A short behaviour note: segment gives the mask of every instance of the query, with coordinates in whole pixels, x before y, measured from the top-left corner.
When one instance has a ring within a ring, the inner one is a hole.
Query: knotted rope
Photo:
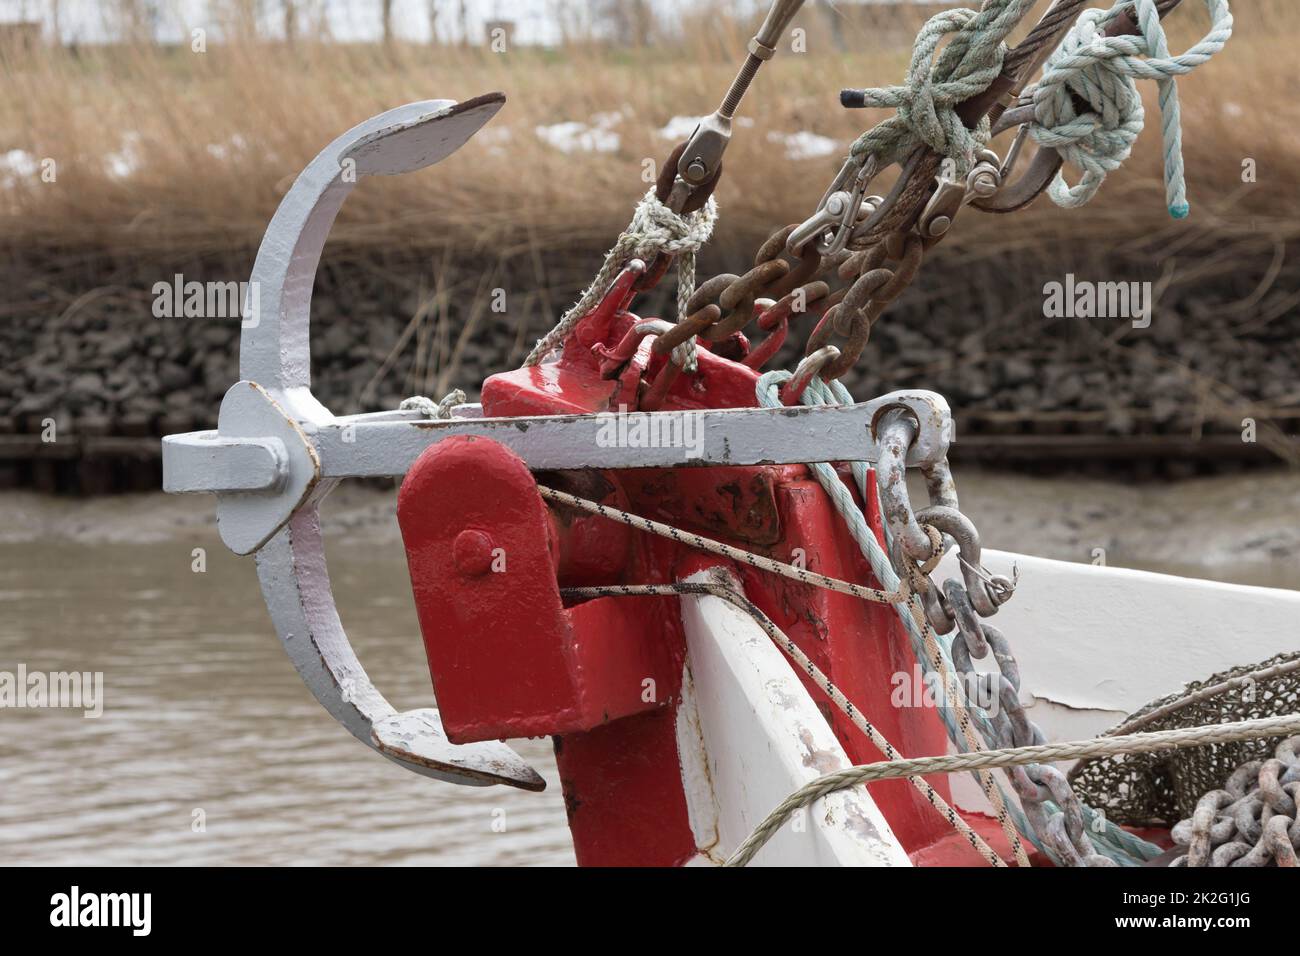
[[[1122,0],[1108,10],[1086,10],[1045,63],[1043,75],[1032,91],[1036,115],[1028,130],[1041,146],[1055,148],[1065,160],[1084,170],[1080,181],[1071,187],[1059,172],[1049,188],[1049,196],[1059,207],[1079,207],[1092,198],[1108,173],[1114,171],[1127,159],[1146,119],[1135,80],[1152,79],[1158,83],[1164,155],[1164,176],[1168,209],[1175,219],[1188,215],[1181,144],[1181,118],[1175,78],[1186,74],[1221,50],[1231,34],[1233,21],[1226,0],[1204,0],[1212,21],[1210,31],[1185,53],[1171,57],[1155,0]],[[1104,27],[1131,6],[1141,35],[1102,36]],[[1085,101],[1091,110],[1080,112],[1076,107],[1075,95]]]
[[[463,404],[468,400],[464,391],[460,389],[454,389],[440,400],[436,401],[426,396],[417,395],[406,398],[399,404],[399,409],[404,411],[413,410],[419,412],[429,419],[451,419],[451,410],[454,406]]]
[[[975,130],[967,129],[956,113],[955,105],[985,90],[1000,73],[1007,50],[1004,40],[1036,0],[989,0],[979,12],[966,9],[948,10],[929,18],[918,33],[904,85],[862,90],[864,106],[895,108],[896,115],[862,134],[850,147],[850,154],[863,162],[870,156],[876,157],[880,166],[902,161],[922,144],[957,163],[956,175],[965,175],[973,161],[975,151],[988,140],[990,129],[986,118]],[[942,39],[952,36],[935,62],[935,52]]]
[[[717,219],[717,204],[711,196],[702,209],[684,216],[678,214],[658,200],[652,188],[637,205],[630,223],[607,254],[602,267],[576,304],[565,313],[556,326],[539,340],[524,361],[524,366],[535,366],[560,345],[575,325],[597,305],[624,266],[633,258],[648,259],[660,253],[677,256],[677,320],[681,323],[687,316],[687,304],[695,289],[695,253],[710,237]],[[696,347],[693,335],[675,348],[672,353],[673,363],[692,373],[696,367]]]

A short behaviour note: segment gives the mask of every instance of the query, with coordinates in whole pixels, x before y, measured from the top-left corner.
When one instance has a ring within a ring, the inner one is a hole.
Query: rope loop
[[[638,203],[628,226],[610,249],[600,270],[574,306],[567,311],[554,328],[539,340],[524,361],[525,366],[537,365],[561,344],[572,328],[595,307],[626,264],[633,258],[649,259],[659,254],[676,256],[678,276],[677,302],[679,323],[688,318],[687,304],[695,289],[695,253],[711,236],[718,216],[716,200],[711,196],[700,210],[684,215],[679,215],[658,199],[652,187]],[[673,350],[673,361],[680,367],[690,372],[696,369],[695,344],[692,335]]]
[[[1171,217],[1184,218],[1188,213],[1181,143],[1181,117],[1175,78],[1188,73],[1222,49],[1231,34],[1233,20],[1226,0],[1204,0],[1212,22],[1209,32],[1183,54],[1171,55],[1155,0],[1121,0],[1108,10],[1094,9],[1083,12],[1044,65],[1043,76],[1032,90],[1036,116],[1029,126],[1030,134],[1042,146],[1057,149],[1062,158],[1083,170],[1079,182],[1071,187],[1059,172],[1049,188],[1049,195],[1059,207],[1078,207],[1092,199],[1106,176],[1128,159],[1133,145],[1144,124],[1145,114],[1135,80],[1150,79],[1158,83],[1163,143],[1166,198]],[[1131,8],[1140,34],[1105,36],[1102,31],[1112,20]],[[1089,109],[1078,110],[1075,97],[1084,101]]]

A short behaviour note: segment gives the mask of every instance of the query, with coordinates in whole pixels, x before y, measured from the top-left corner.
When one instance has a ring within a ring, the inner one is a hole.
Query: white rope
[[[411,410],[418,411],[426,417],[432,419],[451,419],[451,410],[454,406],[463,404],[468,400],[464,391],[460,389],[454,389],[438,402],[424,395],[417,395],[406,398],[399,404],[399,409],[405,411]]]
[[[1084,170],[1080,182],[1070,187],[1059,172],[1048,189],[1051,200],[1063,207],[1079,207],[1092,198],[1107,175],[1123,164],[1144,124],[1144,111],[1135,80],[1152,79],[1158,83],[1162,126],[1167,206],[1174,219],[1188,215],[1181,148],[1181,121],[1175,81],[1220,51],[1231,35],[1233,20],[1226,0],[1204,0],[1213,22],[1209,33],[1179,56],[1170,54],[1155,0],[1122,0],[1108,10],[1085,10],[1045,63],[1042,77],[1032,90],[1035,113],[1029,132],[1042,146],[1056,148],[1063,158]],[[1133,8],[1140,35],[1102,36],[1105,26],[1127,8]],[[1075,107],[1075,96],[1086,102],[1091,109],[1081,114]]]
[[[770,813],[727,862],[727,866],[744,866],[796,810],[835,791],[860,784],[899,777],[968,770],[998,768],[1116,754],[1150,753],[1187,747],[1212,745],[1250,739],[1280,737],[1300,731],[1300,713],[1214,725],[1209,725],[1078,741],[880,762],[854,767],[824,775],[797,790]]]
[[[717,219],[717,204],[711,196],[701,210],[681,216],[659,201],[652,188],[637,205],[630,223],[607,254],[601,269],[575,305],[567,311],[556,325],[538,341],[524,361],[524,367],[537,365],[550,353],[560,346],[573,327],[597,305],[624,266],[633,258],[648,259],[660,253],[677,256],[677,322],[687,319],[686,308],[695,286],[695,253],[710,237]],[[673,362],[685,370],[693,372],[696,368],[696,347],[693,336],[674,348]]]

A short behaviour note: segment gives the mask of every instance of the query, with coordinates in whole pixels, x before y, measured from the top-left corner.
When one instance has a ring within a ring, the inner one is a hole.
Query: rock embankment
[[[861,397],[901,387],[925,387],[948,396],[969,454],[985,436],[1019,448],[1027,461],[1070,434],[1130,448],[1123,457],[1188,456],[1188,449],[1202,449],[1201,458],[1238,458],[1244,419],[1256,419],[1264,444],[1296,431],[1300,411],[1300,311],[1267,296],[1246,311],[1239,304],[1250,291],[1223,286],[1167,292],[1155,302],[1149,326],[1137,328],[1127,317],[1083,318],[1045,316],[1042,272],[1010,279],[983,271],[927,274],[877,322],[859,367],[846,382]],[[39,436],[53,419],[60,437],[147,439],[173,431],[213,426],[223,392],[238,378],[238,320],[154,317],[144,283],[122,295],[84,293],[70,307],[19,311],[0,324],[0,435],[9,436],[9,450],[0,462],[0,482],[25,484],[33,480],[16,436]],[[473,394],[485,376],[516,364],[549,320],[537,290],[506,289],[501,312],[450,295],[435,309],[414,290],[395,294],[370,274],[350,278],[342,268],[321,281],[313,307],[313,390],[338,413],[394,407],[405,395],[458,386]],[[637,305],[643,315],[671,313],[666,290],[656,290],[655,300]],[[568,289],[547,296],[553,310],[572,300]],[[787,367],[798,357],[791,345],[776,360]],[[84,456],[84,444],[54,457],[68,459]],[[791,338],[801,344],[807,330],[796,327]]]

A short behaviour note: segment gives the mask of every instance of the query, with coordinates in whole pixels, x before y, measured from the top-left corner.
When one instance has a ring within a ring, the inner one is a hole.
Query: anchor
[[[246,304],[240,346],[240,378],[222,400],[216,429],[167,436],[163,440],[164,491],[215,494],[219,536],[236,555],[255,555],[258,576],[273,625],[298,673],[324,709],[360,741],[404,768],[441,781],[474,786],[500,784],[540,791],[546,783],[512,748],[497,740],[451,742],[437,707],[398,712],[368,678],[341,623],[330,586],[318,508],[342,478],[404,475],[430,450],[449,439],[499,445],[533,471],[770,465],[879,458],[876,426],[886,411],[900,409],[917,424],[917,437],[907,452],[906,464],[921,467],[944,461],[953,432],[948,403],[936,393],[919,390],[897,392],[850,406],[704,409],[625,413],[650,425],[648,433],[681,434],[682,416],[694,416],[699,454],[684,461],[680,447],[622,447],[599,439],[614,412],[490,417],[476,404],[457,404],[446,420],[430,420],[414,409],[336,416],[312,394],[310,374],[310,309],[314,277],[332,222],[357,182],[367,177],[411,172],[436,164],[466,143],[505,103],[504,95],[493,92],[467,101],[431,100],[412,103],[371,118],[338,137],[306,167],[283,199],[262,240],[251,277],[258,305]],[[639,271],[630,267],[599,308],[609,317]]]
[[[220,537],[236,554],[252,555],[273,625],[300,675],[325,709],[357,738],[397,765],[451,783],[543,789],[546,781],[503,741],[551,735],[580,864],[668,864],[764,861],[878,865],[1004,863],[987,840],[1004,836],[1018,863],[1030,863],[1017,832],[1058,863],[1093,865],[1148,859],[1155,848],[1111,827],[1084,832],[1084,809],[1062,774],[1038,763],[1041,732],[1024,713],[1018,664],[1002,632],[980,624],[1017,590],[1021,565],[1030,570],[1019,613],[1028,633],[1064,632],[1049,604],[1086,608],[1130,572],[1089,570],[981,549],[975,526],[960,510],[946,460],[954,423],[941,395],[910,389],[855,403],[836,381],[862,352],[873,320],[906,285],[963,205],[1008,212],[1033,200],[1060,167],[1060,153],[1042,148],[1024,176],[1011,183],[1032,103],[1013,95],[1046,54],[1077,0],[1063,0],[1007,58],[1000,79],[958,107],[958,118],[1022,130],[1006,161],[983,151],[963,184],[918,146],[887,197],[864,196],[875,164],[845,166],[813,218],[774,232],[745,276],[720,275],[702,284],[673,324],[634,316],[627,307],[677,259],[680,277],[693,286],[693,251],[703,240],[682,217],[707,212],[736,105],[800,3],[776,0],[723,104],[677,150],[643,208],[694,243],[645,244],[641,226],[625,235],[650,260],[614,259],[521,368],[487,378],[481,399],[336,417],[310,390],[310,304],[316,269],[334,217],[359,178],[411,172],[437,163],[468,141],[505,104],[503,95],[412,103],[368,120],[329,144],[299,176],[272,219],[258,253],[243,317],[239,380],[224,396],[216,429],[164,438],[164,489],[215,494]],[[437,705],[399,713],[369,680],[341,625],[326,569],[318,506],[343,478],[401,477],[397,511]],[[893,705],[890,672],[912,659],[967,676],[994,651],[1001,705],[959,728],[929,709]],[[1006,796],[991,782],[983,788],[997,828],[978,804],[955,809],[947,782],[921,780],[960,732],[968,746],[1012,744],[1021,818],[1006,815]],[[1148,574],[1142,580],[1168,631],[1184,635],[1226,609],[1226,595],[1258,603],[1258,595]],[[783,344],[796,299],[821,319],[794,374],[758,372]],[[880,771],[873,789],[822,788],[854,765],[901,753],[923,754],[909,783]],[[1133,607],[1106,622],[1123,647],[1142,647],[1152,628]],[[865,254],[840,277],[853,285],[835,296],[813,276],[843,251]],[[931,507],[913,512],[905,489],[907,467],[924,472]],[[804,832],[782,829],[792,793],[817,809]],[[753,318],[770,337],[753,351],[740,329]],[[933,636],[955,630],[947,665]],[[890,216],[898,234],[876,242],[873,229]],[[826,341],[832,331],[847,338],[844,351]]]

